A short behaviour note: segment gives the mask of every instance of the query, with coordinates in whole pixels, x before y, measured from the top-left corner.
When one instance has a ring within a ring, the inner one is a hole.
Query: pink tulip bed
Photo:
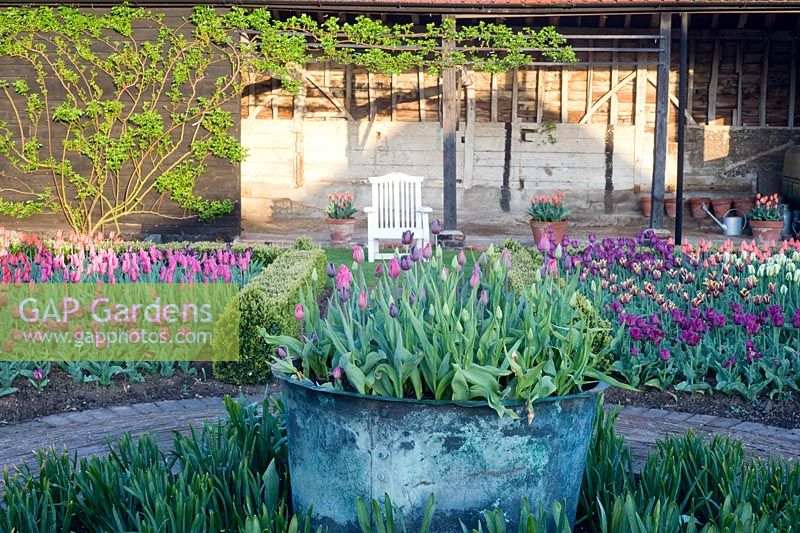
[[[271,246],[248,247],[221,243],[182,243],[159,245],[141,242],[123,242],[113,237],[40,239],[34,236],[0,230],[0,306],[7,303],[2,287],[26,284],[70,284],[83,283],[132,284],[137,283],[200,284],[217,283],[234,284],[252,294],[264,280],[273,262],[287,250]],[[253,386],[238,378],[238,374],[228,368],[216,368],[216,364],[160,361],[90,361],[41,362],[29,361],[0,361],[0,423],[30,418],[59,411],[77,410],[109,404],[240,393],[262,391],[263,387]],[[9,353],[20,337],[13,333],[0,342],[0,349]],[[300,255],[323,253],[303,250],[315,248],[304,240],[293,254]],[[301,280],[278,280],[281,286],[291,287],[306,283]],[[56,329],[65,329],[68,323],[50,324]],[[289,262],[297,263],[297,256]],[[299,273],[307,277],[307,270]]]

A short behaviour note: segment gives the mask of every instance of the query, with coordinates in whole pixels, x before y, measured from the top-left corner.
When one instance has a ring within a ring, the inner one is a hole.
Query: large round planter
[[[538,244],[541,240],[543,236],[547,235],[552,227],[552,237],[556,243],[561,243],[568,227],[568,221],[564,220],[563,221],[551,222],[529,220],[529,222],[532,234],[534,240],[534,244]]]
[[[664,198],[664,206],[666,215],[670,218],[676,218],[677,210],[677,199],[673,197],[674,198]]]
[[[568,516],[574,521],[588,447],[598,406],[597,395],[605,386],[601,385],[588,392],[544,399],[534,404],[535,417],[529,426],[522,402],[506,404],[520,414],[520,420],[500,416],[482,401],[464,402],[381,398],[325,388],[279,375],[282,382],[282,395],[285,408],[292,497],[295,510],[313,508],[313,520],[338,533],[359,532],[353,503],[359,497],[381,501],[386,493],[403,513],[409,531],[418,530],[426,500],[434,493],[437,509],[431,532],[451,532],[459,530],[459,519],[472,528],[479,520],[481,511],[501,506],[510,522],[508,531],[515,531],[523,499],[527,497],[533,508],[551,509],[553,500],[565,500]]]
[[[781,231],[784,225],[784,220],[773,221],[751,220],[749,222],[756,242],[759,246],[768,245],[773,245],[781,240]]]
[[[326,220],[329,230],[331,243],[335,245],[346,245],[351,241],[355,223],[355,219],[337,219],[327,218]]]
[[[731,209],[732,201],[729,197],[725,199],[715,199],[711,201],[713,208],[714,215],[719,219],[722,219],[729,210]]]
[[[695,198],[690,198],[688,202],[691,214],[692,217],[698,219],[704,219],[708,217],[707,213],[702,208],[703,205],[710,206],[711,204],[711,199],[708,197],[697,197]]]
[[[643,216],[650,218],[652,207],[652,199],[650,195],[646,196],[641,196],[641,201]]]

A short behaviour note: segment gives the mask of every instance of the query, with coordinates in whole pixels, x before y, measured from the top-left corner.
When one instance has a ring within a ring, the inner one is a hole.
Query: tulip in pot
[[[329,203],[326,209],[327,218],[326,220],[329,230],[331,243],[334,245],[346,245],[351,241],[355,222],[354,215],[357,211],[353,205],[353,195],[348,193],[333,193],[328,196]]]
[[[429,259],[395,258],[376,267],[377,287],[367,286],[360,261],[355,261],[353,272],[346,267],[332,270],[334,288],[322,314],[316,295],[306,290],[300,303],[304,334],[300,338],[264,335],[265,341],[276,349],[273,371],[281,382],[286,417],[292,497],[295,509],[313,508],[313,519],[337,532],[359,532],[354,506],[356,498],[382,500],[387,493],[403,514],[410,531],[418,529],[427,499],[433,496],[437,507],[431,532],[457,531],[459,518],[466,524],[476,523],[482,511],[500,505],[506,512],[513,531],[525,497],[533,508],[551,509],[553,500],[563,500],[570,519],[574,520],[588,447],[598,406],[598,393],[612,380],[598,369],[599,362],[611,349],[603,332],[587,326],[576,303],[578,279],[547,277],[517,293],[508,290],[509,253],[490,250],[470,271],[463,253],[446,264],[438,246]]]
[[[559,191],[556,195],[552,196],[541,195],[532,197],[530,206],[527,211],[530,218],[530,225],[534,242],[537,244],[546,236],[557,243],[561,242],[566,232],[568,225],[567,219],[571,213],[564,206],[563,201],[565,197],[565,193]]]
[[[781,240],[781,231],[784,225],[783,217],[780,206],[780,201],[777,194],[766,196],[758,194],[756,197],[755,207],[750,211],[748,216],[755,241],[759,246],[768,245],[773,245]]]

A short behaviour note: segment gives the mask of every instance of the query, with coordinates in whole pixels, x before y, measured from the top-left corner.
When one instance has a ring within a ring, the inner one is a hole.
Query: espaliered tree
[[[411,25],[389,25],[362,16],[350,24],[331,17],[320,23],[305,15],[282,20],[274,19],[268,10],[235,8],[222,12],[199,6],[183,25],[167,25],[162,14],[143,8],[117,6],[102,14],[65,7],[25,7],[0,10],[0,59],[17,66],[11,79],[0,73],[0,100],[5,111],[0,116],[0,214],[23,218],[42,213],[61,213],[72,230],[85,235],[118,226],[134,214],[196,219],[205,222],[233,212],[231,199],[208,200],[197,194],[194,187],[214,158],[236,165],[246,154],[237,137],[229,104],[241,94],[248,73],[266,73],[281,80],[285,88],[295,93],[300,85],[299,69],[310,60],[328,60],[364,67],[375,73],[392,74],[419,67],[434,72],[470,63],[475,70],[498,72],[527,64],[539,54],[558,61],[575,61],[573,52],[552,28],[526,32],[486,22],[458,29],[453,21],[427,25],[422,32]],[[163,213],[163,202],[171,201],[181,208],[179,215]]]

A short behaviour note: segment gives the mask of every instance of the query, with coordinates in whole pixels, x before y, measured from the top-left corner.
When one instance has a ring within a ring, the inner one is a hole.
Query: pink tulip
[[[303,320],[305,316],[304,309],[302,305],[298,303],[295,307],[294,311],[294,315],[297,320]]]
[[[473,272],[471,277],[469,281],[469,284],[470,288],[473,288],[479,283],[480,279],[480,270],[476,268],[477,269],[473,269]]]
[[[361,292],[360,290],[359,296],[357,302],[358,307],[362,310],[366,309],[368,304],[368,301],[366,292],[362,290]]]
[[[352,281],[352,275],[350,271],[345,264],[340,265],[335,279],[336,288],[341,291],[349,291]]]
[[[364,260],[364,252],[362,247],[356,244],[353,248],[352,252],[353,262],[361,264]]]
[[[432,247],[430,242],[429,242],[424,245],[422,252],[422,257],[427,260],[431,258],[432,256]]]
[[[400,276],[401,272],[400,264],[397,258],[391,258],[389,262],[389,266],[388,271],[389,276],[394,279],[398,278]]]
[[[342,371],[341,367],[337,366],[333,369],[332,373],[332,377],[336,380],[340,380],[342,376]]]

